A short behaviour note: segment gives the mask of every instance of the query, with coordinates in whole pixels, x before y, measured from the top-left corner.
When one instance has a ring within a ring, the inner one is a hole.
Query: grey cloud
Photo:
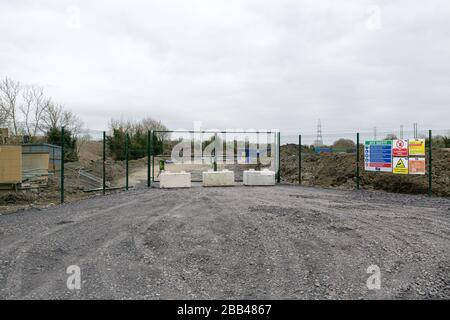
[[[134,1],[5,1],[0,2],[0,76],[7,75],[21,81],[45,85],[48,93],[80,115],[90,128],[104,129],[110,116],[136,118],[150,116],[160,119],[172,128],[190,128],[194,120],[202,120],[205,127],[230,128],[279,128],[286,131],[302,130],[311,132],[320,117],[325,130],[368,129],[374,126],[396,127],[417,122],[424,126],[447,129],[449,121],[450,45],[450,3],[445,0],[437,0],[430,4],[419,1],[365,1],[357,0],[342,2],[329,0],[277,1],[208,1],[204,0]],[[381,9],[381,30],[367,29],[368,7],[374,5]],[[80,28],[70,28],[68,6],[76,6],[80,11]]]

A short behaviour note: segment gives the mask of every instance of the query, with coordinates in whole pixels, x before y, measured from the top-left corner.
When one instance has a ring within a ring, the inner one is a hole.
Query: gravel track
[[[33,209],[0,216],[0,298],[7,299],[234,299],[450,299],[450,199],[360,191],[347,191],[279,185],[274,187],[193,188],[176,190],[144,189],[94,198],[41,210]],[[80,265],[82,282],[81,290],[69,291],[66,286],[68,265]],[[381,290],[368,290],[366,268],[374,263],[381,269]]]

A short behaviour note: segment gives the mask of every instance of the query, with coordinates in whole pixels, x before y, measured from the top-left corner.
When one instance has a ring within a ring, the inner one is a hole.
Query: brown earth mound
[[[302,183],[311,186],[333,187],[353,189],[356,185],[356,154],[338,153],[317,155],[317,154],[304,152],[302,155]],[[397,175],[390,173],[384,173],[368,172],[364,171],[364,166],[363,151],[361,147],[360,158],[360,184],[363,189],[382,190],[391,192],[410,193],[419,193],[423,194],[428,192],[428,175],[423,176],[403,175]],[[433,194],[440,196],[450,196],[450,152],[445,149],[433,149],[432,176]],[[281,181],[291,183],[298,183],[298,146],[293,144],[281,146]]]
[[[33,202],[38,198],[35,194],[16,192],[18,193],[9,193],[0,195],[0,205],[4,206],[8,205],[19,204],[27,204]]]

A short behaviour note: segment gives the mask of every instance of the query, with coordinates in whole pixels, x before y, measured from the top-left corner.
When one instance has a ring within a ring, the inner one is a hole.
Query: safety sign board
[[[393,156],[396,157],[407,157],[408,155],[408,140],[400,139],[402,140],[393,140]]]
[[[425,162],[425,158],[410,157],[409,160],[409,173],[412,174],[419,174],[424,175],[425,173],[425,166],[426,166]]]
[[[408,165],[409,165],[407,157],[394,157],[393,160],[393,173],[396,174],[408,174]]]
[[[425,154],[425,139],[410,139],[408,144],[409,146],[409,155],[412,156],[424,156]]]
[[[365,165],[365,170],[369,171],[392,172],[392,140],[366,140],[365,143],[364,153]]]

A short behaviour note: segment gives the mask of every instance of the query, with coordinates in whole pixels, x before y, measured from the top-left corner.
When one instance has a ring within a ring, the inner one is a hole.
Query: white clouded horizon
[[[449,129],[450,81],[450,1],[438,0],[427,3],[418,0],[376,1],[357,0],[342,2],[330,0],[275,1],[243,0],[86,1],[0,1],[0,76],[44,86],[47,94],[78,114],[89,128],[103,130],[111,117],[139,118],[149,116],[162,121],[172,129],[191,128],[194,120],[201,120],[207,128],[277,128],[281,130],[313,131],[318,119],[322,120],[324,130],[367,129],[374,126],[385,127],[411,126],[414,121],[425,127]],[[380,27],[369,28],[374,7],[380,9]]]

